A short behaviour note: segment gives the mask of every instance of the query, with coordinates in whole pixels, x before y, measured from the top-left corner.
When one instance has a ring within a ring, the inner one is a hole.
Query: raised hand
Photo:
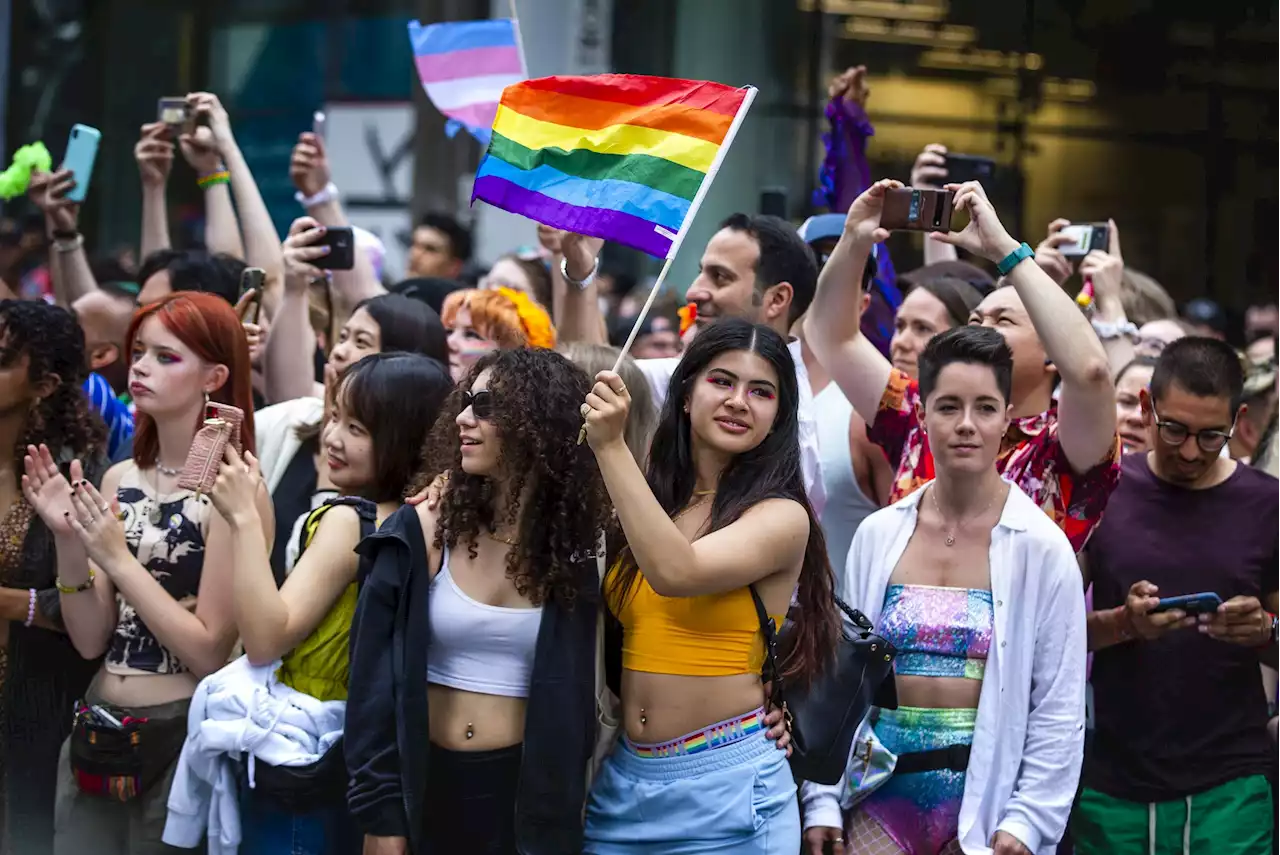
[[[928,238],[953,245],[985,258],[993,263],[998,263],[1021,245],[1011,237],[1000,221],[980,182],[972,181],[961,184],[948,184],[945,189],[955,191],[954,209],[968,212],[969,224],[962,231],[945,233],[935,232],[929,233]]]
[[[295,145],[291,157],[289,175],[297,190],[308,198],[321,192],[330,183],[331,175],[323,138],[311,132],[299,134],[298,141]]]
[[[28,187],[28,198],[40,208],[54,229],[62,231],[77,231],[80,204],[67,199],[66,195],[75,187],[75,181],[72,171],[68,169],[60,169],[53,173],[38,173],[34,174]]]
[[[845,232],[861,242],[869,241],[882,242],[889,237],[890,232],[880,226],[886,193],[890,190],[902,188],[902,182],[890,179],[882,179],[874,183],[854,200],[847,213],[845,224]]]
[[[831,81],[828,88],[829,99],[841,98],[856,103],[865,109],[871,90],[866,81],[867,71],[866,66],[860,65],[847,69]]]
[[[197,92],[187,95],[187,101],[198,123],[209,126],[213,144],[220,155],[224,155],[229,147],[235,145],[228,114],[217,95],[206,92]]]
[[[604,243],[603,239],[567,232],[563,232],[560,243],[562,252],[565,258],[569,277],[577,281],[585,280],[591,274]]]
[[[134,155],[137,162],[143,187],[164,187],[170,173],[174,156],[174,144],[167,138],[168,128],[164,123],[155,122],[142,125],[140,137],[134,148]]]
[[[941,187],[947,177],[946,160],[947,148],[940,144],[928,144],[916,158],[911,171],[910,186],[916,188],[925,188],[936,189]]]
[[[304,291],[312,281],[324,278],[324,271],[310,263],[322,257],[330,251],[328,245],[315,245],[325,233],[326,228],[313,218],[305,216],[297,219],[292,224],[287,237],[282,244],[282,250],[285,270],[284,283],[286,290],[295,291]]]
[[[1049,223],[1047,237],[1036,247],[1034,260],[1057,284],[1062,285],[1073,273],[1073,264],[1061,251],[1059,247],[1072,242],[1071,237],[1061,232],[1070,223],[1069,219],[1059,218]]]
[[[615,442],[622,442],[631,401],[628,391],[621,377],[612,371],[601,371],[596,376],[596,381],[580,410],[585,422],[586,439],[594,451],[598,451]]]
[[[179,145],[184,158],[200,177],[219,171],[221,164],[221,157],[211,128],[199,124],[192,133],[179,136]]]
[[[69,518],[73,510],[71,486],[54,461],[47,446],[42,444],[38,447],[28,444],[24,460],[24,472],[21,482],[24,497],[56,537],[74,537]],[[84,477],[80,460],[74,460],[70,467],[71,479],[78,481]]]

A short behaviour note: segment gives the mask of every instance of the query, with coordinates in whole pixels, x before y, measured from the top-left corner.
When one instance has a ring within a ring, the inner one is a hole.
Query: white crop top
[[[444,549],[441,569],[431,584],[428,601],[430,633],[427,655],[427,682],[476,693],[521,698],[528,697],[537,638],[543,609],[499,607],[476,601],[460,589],[449,570],[449,551]]]

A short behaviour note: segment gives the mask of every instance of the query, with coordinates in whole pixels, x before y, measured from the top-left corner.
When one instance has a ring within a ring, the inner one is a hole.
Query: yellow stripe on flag
[[[500,104],[493,127],[495,132],[531,150],[555,147],[567,151],[578,149],[617,155],[644,154],[664,159],[704,173],[709,169],[719,148],[718,144],[675,133],[628,125],[612,125],[596,130],[581,129],[530,118]]]

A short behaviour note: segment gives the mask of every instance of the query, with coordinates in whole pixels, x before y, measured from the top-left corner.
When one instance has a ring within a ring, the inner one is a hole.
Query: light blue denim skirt
[[[763,731],[737,741],[694,754],[659,757],[640,757],[621,739],[603,764],[589,795],[585,819],[585,853],[595,855],[678,855],[682,853],[734,853],[738,855],[793,855],[800,850],[801,830],[796,786],[786,756]]]

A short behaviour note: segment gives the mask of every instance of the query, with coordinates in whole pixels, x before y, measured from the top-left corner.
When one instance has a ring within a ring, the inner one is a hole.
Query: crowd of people
[[[1278,542],[1276,306],[1250,308],[1247,341],[1229,342],[1223,310],[1203,298],[1179,309],[1157,282],[1126,265],[1114,220],[1107,248],[1069,258],[1061,219],[1032,248],[1011,233],[979,182],[948,183],[943,145],[921,151],[907,185],[951,188],[965,227],[926,235],[924,266],[896,274],[880,218],[898,179],[869,180],[866,69],[851,69],[832,83],[822,201],[832,210],[801,225],[745,212],[726,219],[705,246],[683,302],[659,300],[615,374],[613,366],[646,292],[601,264],[601,240],[539,226],[539,245],[479,266],[467,228],[440,212],[414,228],[406,280],[386,282],[378,238],[358,230],[352,269],[323,270],[326,231],[348,224],[321,136],[300,133],[289,168],[302,211],[281,240],[216,95],[190,94],[195,130],[144,124],[135,151],[143,198],[139,260],[86,247],[68,170],[34,174],[27,195],[40,227],[4,257],[0,334],[0,558],[0,853],[429,853],[768,853],[772,855],[1026,855],[1119,853],[1261,855],[1274,849]],[[859,611],[894,649],[894,695],[858,722],[844,776],[832,785],[796,778],[786,689],[823,680],[850,625],[841,603]],[[206,213],[201,247],[173,247],[165,196],[179,152],[199,180]],[[246,268],[263,271],[261,291],[241,293]],[[1074,298],[1084,278],[1095,295],[1086,309]]]

